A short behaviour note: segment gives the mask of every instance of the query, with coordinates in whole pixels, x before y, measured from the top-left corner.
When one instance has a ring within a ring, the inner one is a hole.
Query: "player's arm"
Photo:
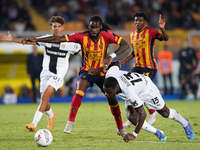
[[[123,39],[121,39],[118,49],[104,60],[103,68],[104,72],[108,67],[114,58],[125,52],[125,51],[129,49],[129,44]]]
[[[29,37],[22,39],[21,43],[24,44],[26,44],[28,42],[39,42],[52,43],[56,43],[65,42],[68,40],[64,37],[66,36],[48,36],[50,37],[38,38],[33,38]]]
[[[142,106],[138,108],[135,108],[136,112],[137,112],[139,117],[138,120],[137,124],[133,133],[134,134],[127,133],[129,134],[124,135],[123,140],[126,142],[130,141],[135,139],[139,133],[142,127],[146,117],[146,113],[143,106]]]
[[[21,40],[23,39],[19,38],[13,38],[10,32],[11,31],[8,31],[8,35],[6,35],[2,33],[0,35],[0,41],[8,42],[12,42],[21,43]],[[38,45],[37,44],[36,42],[28,42],[26,44]]]
[[[161,18],[161,13],[159,16],[159,23],[158,24],[160,29],[162,33],[162,38],[164,41],[168,41],[169,37],[165,29],[166,20]]]
[[[126,58],[121,61],[121,65],[123,65],[127,62],[131,60],[135,57],[134,50],[126,57]]]

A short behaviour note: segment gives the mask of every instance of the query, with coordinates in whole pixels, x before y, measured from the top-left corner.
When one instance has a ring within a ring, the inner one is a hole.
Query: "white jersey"
[[[38,45],[40,46],[44,46],[45,48],[43,62],[43,71],[48,71],[55,74],[61,78],[65,78],[64,77],[67,72],[69,64],[69,58],[70,54],[77,54],[81,49],[81,47],[79,43],[70,42],[52,43],[37,42]],[[44,35],[46,36],[36,37],[38,38],[42,38],[50,36],[53,36],[51,35]]]
[[[138,73],[130,72],[119,70],[119,67],[117,66],[113,66],[107,71],[105,79],[106,78],[110,77],[114,77],[117,80],[121,90],[123,92],[116,94],[120,97],[125,100],[125,104],[127,105],[129,104],[133,106],[134,108],[138,108],[142,106],[145,102],[145,105],[149,108],[155,109],[158,110],[162,109],[164,106],[164,101],[162,98],[158,89],[155,85],[151,80],[150,78],[144,75]]]

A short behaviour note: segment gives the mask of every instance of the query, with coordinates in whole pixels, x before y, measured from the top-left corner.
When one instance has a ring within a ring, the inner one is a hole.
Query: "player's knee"
[[[169,108],[165,105],[161,110],[157,110],[157,112],[161,115],[163,116],[161,117],[168,118],[170,113],[169,111]]]

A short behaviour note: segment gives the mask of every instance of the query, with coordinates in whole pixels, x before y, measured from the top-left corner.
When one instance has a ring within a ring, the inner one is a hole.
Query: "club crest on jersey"
[[[86,76],[81,76],[84,78],[86,78]]]
[[[145,36],[142,34],[141,37],[142,38]]]
[[[99,48],[102,49],[103,47],[103,45],[99,45]]]
[[[61,44],[61,48],[64,49],[65,48],[65,44]]]

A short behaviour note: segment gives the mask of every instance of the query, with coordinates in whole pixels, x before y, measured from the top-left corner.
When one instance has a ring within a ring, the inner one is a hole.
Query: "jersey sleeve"
[[[66,40],[69,42],[75,42],[80,43],[82,38],[81,34],[79,33],[71,33],[73,34],[65,35]]]
[[[71,54],[75,54],[79,52],[81,49],[81,47],[79,43],[71,42],[62,42],[60,45],[60,49],[66,51],[67,51]]]
[[[153,38],[157,39],[161,41],[162,41],[162,34],[161,33],[154,29],[150,28],[150,34],[152,37]]]
[[[114,43],[119,45],[122,39],[122,37],[114,33],[110,30],[108,30],[107,33],[107,37],[109,41],[109,43]]]
[[[111,68],[107,71],[106,76],[105,78],[112,77],[117,78],[117,75],[119,75],[119,67],[117,66],[111,66],[113,67],[109,67]]]

